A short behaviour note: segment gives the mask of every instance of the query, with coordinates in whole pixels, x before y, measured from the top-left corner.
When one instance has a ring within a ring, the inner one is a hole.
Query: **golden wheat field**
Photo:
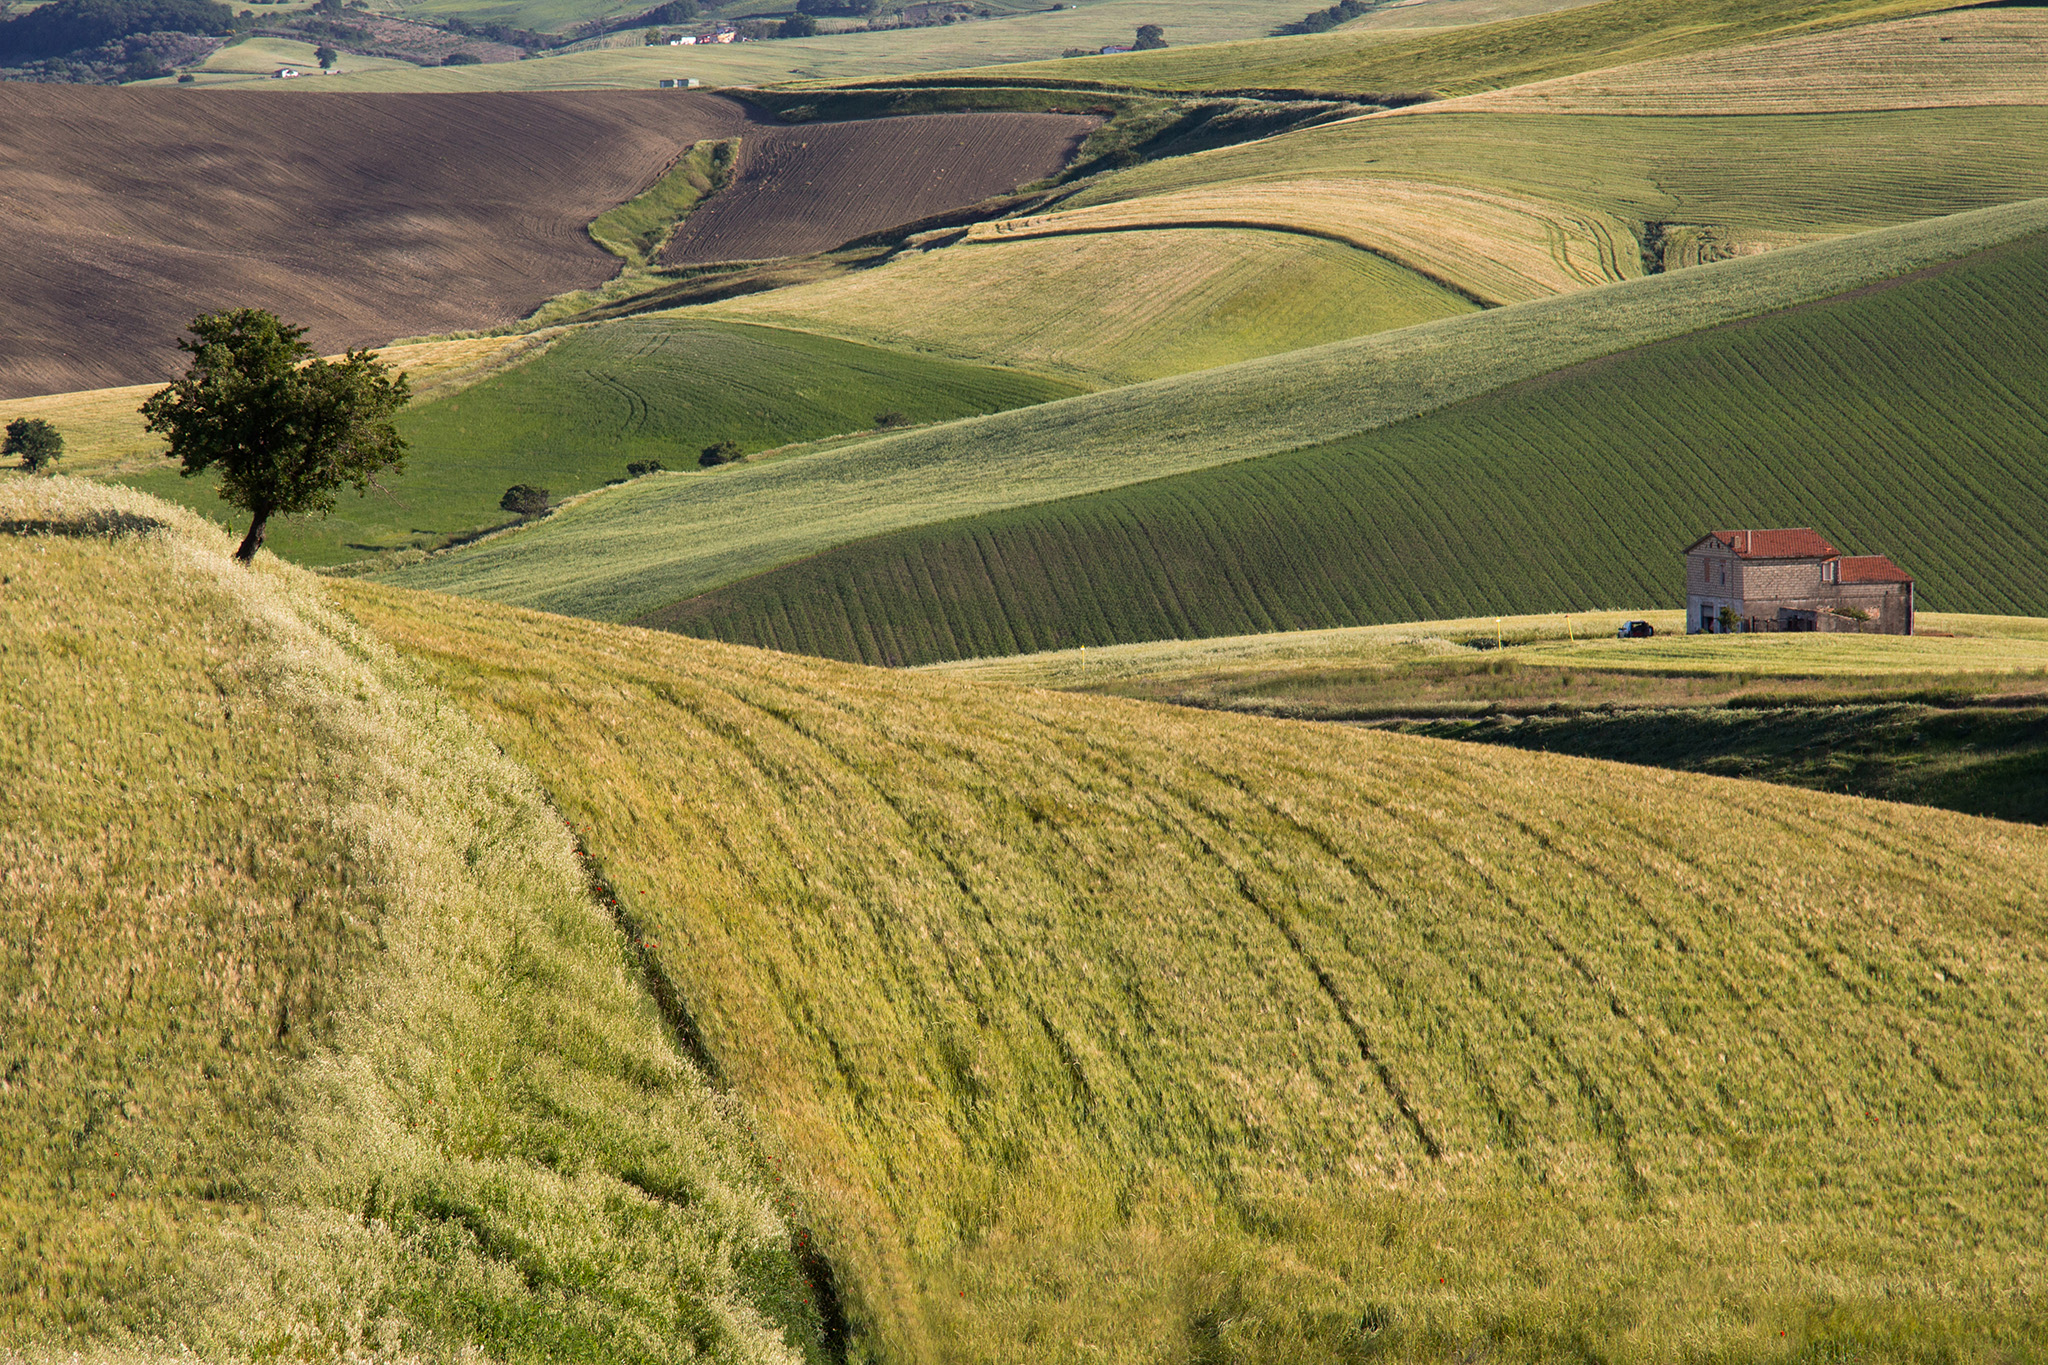
[[[862,1358],[1089,1361],[1439,1359],[2026,1359],[2044,1337],[2038,1132],[2048,1105],[2042,988],[2048,987],[2048,832],[1875,802],[1561,758],[839,665],[366,584],[337,588],[347,612],[410,656],[546,785],[652,938],[715,1061],[788,1152],[843,1285]]]

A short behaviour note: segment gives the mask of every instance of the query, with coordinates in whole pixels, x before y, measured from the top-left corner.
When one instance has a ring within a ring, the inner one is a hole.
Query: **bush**
[[[875,415],[874,424],[876,428],[886,430],[906,426],[910,423],[906,415],[900,411],[890,410]]]
[[[636,478],[658,472],[664,472],[666,467],[663,462],[658,459],[631,462],[626,466],[628,477]]]
[[[700,455],[699,464],[703,467],[714,467],[738,460],[742,453],[737,443],[729,439],[724,439],[703,449]]]
[[[1318,33],[1331,30],[1375,8],[1371,0],[1339,0],[1328,8],[1306,14],[1303,19],[1278,26],[1273,31],[1275,35]]]
[[[499,502],[501,509],[526,517],[543,516],[550,508],[550,493],[548,489],[522,484],[509,487]]]
[[[466,51],[457,51],[450,53],[444,57],[441,64],[445,66],[455,66],[481,64],[483,59],[477,55]]]
[[[817,21],[812,15],[805,13],[797,13],[782,22],[780,27],[779,36],[783,38],[796,38],[815,36],[818,31]]]
[[[0,442],[0,455],[20,456],[21,468],[32,473],[45,471],[61,455],[64,443],[61,435],[51,423],[41,418],[17,418],[6,425],[4,442]]]

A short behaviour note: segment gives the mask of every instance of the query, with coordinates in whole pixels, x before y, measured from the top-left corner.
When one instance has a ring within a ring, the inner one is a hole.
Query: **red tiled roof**
[[[1911,576],[1884,555],[1844,557],[1840,560],[1840,583],[1910,583],[1914,581]]]
[[[1783,528],[1762,530],[1720,530],[1710,533],[1728,546],[1742,559],[1832,558],[1841,552],[1810,528]]]

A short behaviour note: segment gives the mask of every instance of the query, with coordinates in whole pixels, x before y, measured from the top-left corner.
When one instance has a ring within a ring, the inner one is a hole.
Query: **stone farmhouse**
[[[1761,530],[1720,530],[1711,532],[1686,549],[1687,633],[1737,631],[1813,631],[1912,634],[1915,608],[1914,579],[1884,555],[1846,556],[1809,527]]]

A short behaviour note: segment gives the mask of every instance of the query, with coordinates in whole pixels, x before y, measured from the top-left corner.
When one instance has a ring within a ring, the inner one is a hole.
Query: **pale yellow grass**
[[[144,399],[164,385],[155,383],[0,400],[0,426],[17,418],[40,417],[53,423],[65,440],[65,451],[56,468],[66,474],[104,478],[161,467],[163,441],[145,431],[139,409]],[[451,394],[538,353],[562,333],[551,330],[529,334],[396,343],[379,349],[378,355],[410,377],[416,401]]]
[[[314,577],[265,557],[247,569],[229,559],[230,540],[187,512],[138,493],[73,479],[0,476],[0,664],[10,703],[0,731],[0,1353],[183,1354],[223,1360],[497,1359],[602,1354],[791,1365],[799,1358],[763,1305],[793,1300],[791,1232],[743,1114],[677,1053],[619,929],[591,894],[568,832],[535,783],[383,647],[331,612]]]
[[[1383,176],[1288,177],[1284,174],[975,226],[969,240],[1006,240],[1023,237],[1122,230],[1140,227],[1266,226],[1327,237],[1372,252],[1492,304],[1517,302],[1641,275],[1640,255],[1629,227],[1607,214],[1525,194]]]
[[[2048,104],[2048,10],[2031,8],[1957,10],[1831,33],[1807,35],[1628,65],[1464,97],[1428,107],[1431,113],[1471,111],[1576,114],[1672,115],[1838,113],[1914,108]]]
[[[1471,312],[1473,304],[1411,270],[1345,245],[1289,233],[1213,228],[1203,230],[1118,232],[1011,241],[977,241],[903,257],[874,269],[713,305],[708,313],[1031,371],[1099,386],[1161,378]]]

